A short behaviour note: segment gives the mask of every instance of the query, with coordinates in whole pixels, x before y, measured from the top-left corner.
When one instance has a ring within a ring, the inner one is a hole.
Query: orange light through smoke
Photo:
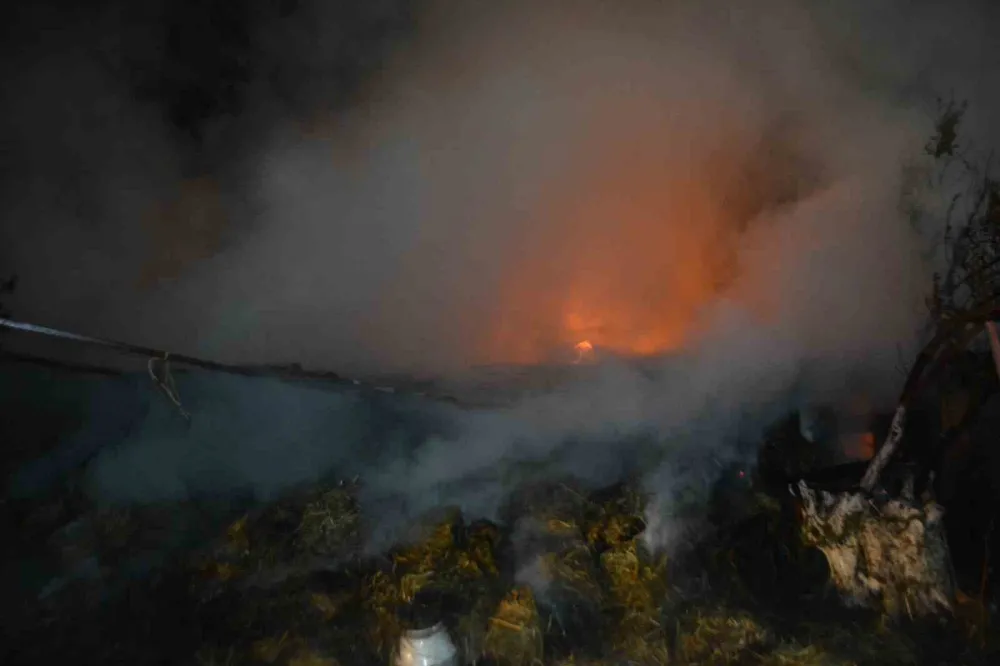
[[[866,432],[862,435],[861,444],[861,458],[865,460],[873,458],[876,452],[876,441],[874,433],[870,432]]]
[[[732,285],[738,270],[738,229],[724,192],[729,164],[691,159],[682,170],[664,158],[668,145],[650,143],[648,134],[632,137],[623,125],[612,125],[608,137],[614,136],[593,158],[566,175],[565,190],[553,183],[518,240],[516,257],[502,273],[491,327],[479,353],[485,363],[543,364],[573,348],[578,361],[600,349],[616,355],[645,356],[674,352],[697,339],[707,307]]]

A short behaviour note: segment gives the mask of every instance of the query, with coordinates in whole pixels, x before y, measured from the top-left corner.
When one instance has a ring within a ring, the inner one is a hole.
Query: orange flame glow
[[[575,363],[581,363],[592,358],[594,353],[594,345],[588,340],[583,340],[575,345],[574,348],[577,353],[577,357]]]
[[[503,279],[499,305],[500,312],[485,354],[491,362],[537,363],[551,357],[552,350],[575,348],[579,340],[620,355],[642,356],[674,351],[689,342],[698,329],[700,313],[725,287],[735,269],[734,233],[729,233],[732,217],[725,201],[711,190],[718,180],[705,175],[668,173],[653,155],[648,160],[634,160],[630,154],[627,167],[611,177],[604,171],[583,178],[594,187],[575,187],[572,193],[545,206],[537,225],[526,234],[518,262]]]

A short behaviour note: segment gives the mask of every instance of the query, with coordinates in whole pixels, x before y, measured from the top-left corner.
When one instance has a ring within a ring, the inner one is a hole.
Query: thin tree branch
[[[959,315],[944,323],[933,338],[921,351],[916,360],[904,385],[887,439],[869,465],[862,479],[861,488],[868,493],[875,487],[881,473],[895,454],[903,437],[909,408],[914,398],[933,374],[936,366],[940,367],[943,353],[950,342],[957,342],[952,349],[962,350],[979,334],[985,324],[998,316],[1000,312],[991,305],[979,310]]]

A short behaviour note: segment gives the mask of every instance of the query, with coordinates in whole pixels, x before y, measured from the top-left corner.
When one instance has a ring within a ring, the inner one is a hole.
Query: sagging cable
[[[175,406],[186,421],[190,422],[191,418],[189,413],[185,410],[180,400],[178,391],[170,368],[169,353],[165,353],[162,358],[149,358],[147,365],[149,376]],[[156,373],[156,363],[160,363],[160,372]]]

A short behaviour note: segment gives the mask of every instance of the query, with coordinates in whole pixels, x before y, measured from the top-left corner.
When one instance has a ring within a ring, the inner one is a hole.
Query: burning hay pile
[[[703,577],[757,575],[723,567],[712,573],[650,553],[643,539],[645,496],[626,485],[594,492],[567,482],[535,484],[515,493],[499,525],[483,521],[467,524],[458,510],[446,511],[417,525],[409,540],[380,557],[361,556],[364,524],[350,483],[300,492],[228,522],[214,545],[187,559],[183,567],[192,603],[179,607],[175,631],[162,614],[152,625],[167,633],[197,626],[187,658],[201,664],[342,665],[394,662],[404,632],[442,622],[457,649],[458,664],[489,663],[517,666],[544,664],[781,664],[789,666],[914,663],[920,650],[892,630],[877,634],[878,620],[842,622],[786,617],[790,613],[726,591],[744,588],[717,580],[691,585]],[[728,541],[724,548],[760,549],[760,536],[749,522],[745,547]],[[113,515],[106,521],[112,533],[126,535],[137,529],[133,521],[127,531]],[[171,644],[180,652],[187,643],[179,632]]]
[[[248,513],[229,525],[223,538],[197,559],[197,565],[205,578],[216,584],[206,589],[211,592],[218,590],[218,585],[233,581],[248,587],[269,587],[289,576],[301,575],[306,572],[338,568],[355,556],[360,545],[360,516],[355,497],[355,488],[347,484],[338,484],[331,488],[299,492],[252,514]]]
[[[544,651],[544,639],[539,616],[533,594],[529,588],[514,588],[500,603],[493,616],[489,618],[489,624],[484,643],[484,655],[499,663],[515,666],[531,666],[542,662]]]
[[[492,524],[482,523],[466,526],[457,512],[452,513],[436,524],[421,525],[419,539],[390,553],[388,562],[363,578],[361,593],[368,629],[367,634],[373,649],[384,657],[391,657],[405,628],[422,629],[421,623],[433,624],[442,616],[448,616],[453,634],[460,638],[458,646],[462,654],[477,655],[482,652],[486,629],[486,620],[498,595],[497,581],[499,573],[494,555],[500,534]]]
[[[539,485],[518,495],[509,508],[510,532],[486,521],[466,525],[458,512],[449,512],[416,528],[414,538],[373,562],[357,562],[355,571],[338,579],[340,593],[329,590],[310,562],[317,548],[326,553],[341,553],[357,541],[357,514],[346,488],[314,495],[317,499],[300,504],[296,518],[288,503],[233,522],[218,548],[197,563],[205,588],[213,591],[200,597],[208,603],[239,603],[242,609],[227,611],[226,623],[259,629],[230,649],[256,663],[285,663],[308,650],[348,664],[352,659],[330,641],[338,633],[354,632],[358,662],[362,653],[380,661],[394,660],[402,632],[442,620],[452,637],[462,663],[490,662],[518,666],[547,663],[624,659],[644,663],[670,663],[669,632],[663,610],[667,601],[666,562],[647,553],[638,539],[642,531],[642,496],[625,487],[599,498],[565,483]],[[284,525],[284,538],[266,531]],[[322,508],[340,507],[340,517]],[[311,627],[312,640],[305,639],[305,627]],[[276,614],[287,618],[285,629]]]

